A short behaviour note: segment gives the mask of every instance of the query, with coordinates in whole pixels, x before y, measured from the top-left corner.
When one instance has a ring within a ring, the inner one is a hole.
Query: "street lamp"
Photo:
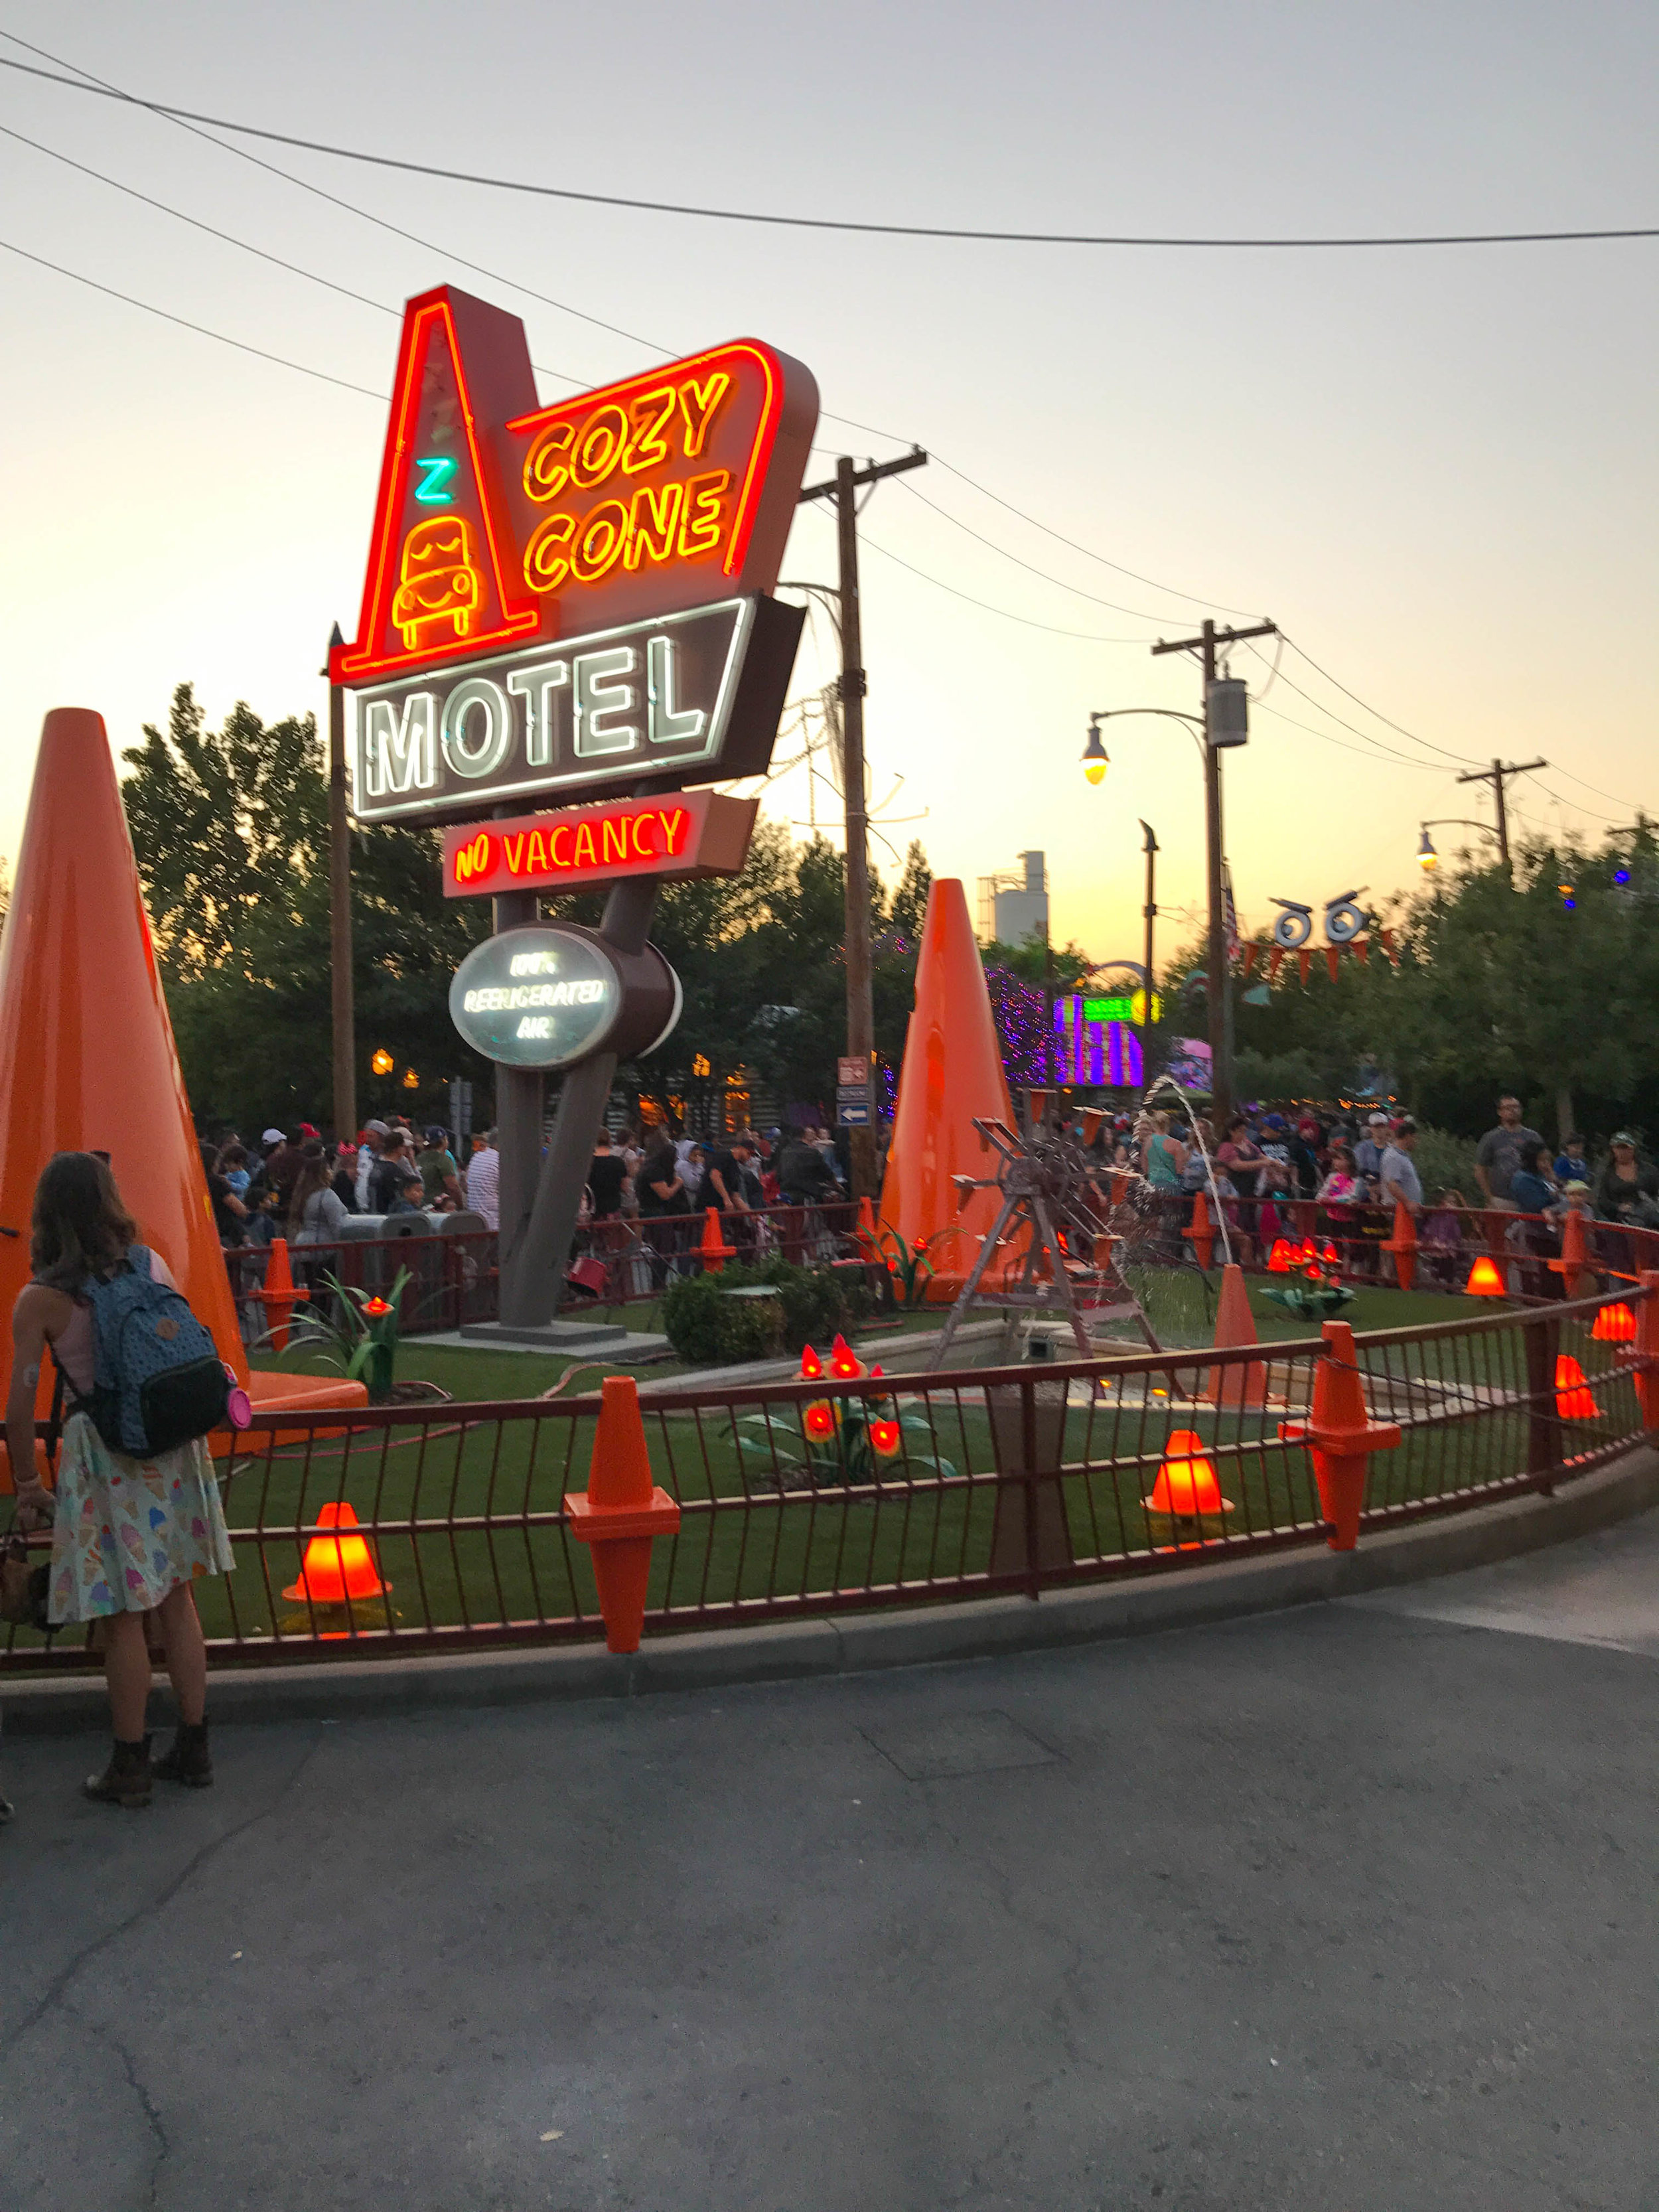
[[[1503,841],[1498,833],[1492,825],[1464,817],[1439,817],[1420,823],[1420,842],[1416,856],[1419,866],[1427,873],[1434,872],[1439,866],[1439,857],[1430,835],[1431,826],[1459,826],[1473,830],[1493,840],[1502,849]]]
[[[376,1075],[384,1076],[392,1074],[394,1066],[393,1055],[389,1050],[383,1047],[376,1049],[373,1055],[371,1064],[373,1071]]]
[[[1104,748],[1098,725],[1102,716],[1091,714],[1087,740],[1082,759],[1085,778],[1091,785],[1097,787],[1103,780],[1109,766],[1109,757]]]

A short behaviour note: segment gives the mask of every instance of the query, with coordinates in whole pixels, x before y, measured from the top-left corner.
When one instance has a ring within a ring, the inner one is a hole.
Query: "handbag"
[[[5,1540],[3,1554],[0,1554],[0,1620],[10,1625],[32,1626],[46,1633],[51,1632],[47,1605],[50,1570],[46,1564],[31,1566],[28,1548],[21,1533],[14,1526]]]

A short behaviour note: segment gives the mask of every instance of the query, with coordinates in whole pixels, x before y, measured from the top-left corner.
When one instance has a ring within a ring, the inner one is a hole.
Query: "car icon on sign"
[[[420,650],[441,641],[441,625],[449,625],[449,635],[458,641],[469,636],[479,611],[481,578],[474,560],[470,526],[458,515],[417,521],[405,538],[401,555],[400,578],[392,605],[392,622],[399,629],[406,650]]]

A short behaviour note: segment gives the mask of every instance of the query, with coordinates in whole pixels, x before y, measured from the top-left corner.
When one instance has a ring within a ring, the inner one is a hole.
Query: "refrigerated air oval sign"
[[[603,1050],[625,1056],[659,1042],[678,1017],[678,981],[654,946],[633,955],[620,952],[590,931],[568,925],[533,925],[507,931],[473,949],[457,971],[450,987],[450,1015],[461,1036],[483,1055],[506,1066],[546,1071],[568,1067]]]

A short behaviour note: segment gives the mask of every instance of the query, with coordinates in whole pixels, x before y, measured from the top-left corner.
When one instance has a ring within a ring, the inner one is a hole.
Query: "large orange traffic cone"
[[[58,708],[45,718],[0,960],[0,1222],[23,1233],[0,1240],[0,1304],[6,1311],[29,1274],[27,1230],[35,1182],[46,1161],[59,1150],[104,1150],[144,1243],[158,1251],[258,1411],[279,1401],[313,1407],[363,1405],[367,1388],[337,1378],[250,1373],[210,1202],[103,720],[91,709]],[[47,1366],[37,1405],[42,1418],[49,1409],[52,1378]],[[12,1486],[0,1449],[0,1490]]]
[[[1350,1323],[1327,1320],[1322,1328],[1327,1350],[1316,1369],[1311,1417],[1308,1421],[1280,1425],[1281,1437],[1303,1438],[1311,1449],[1322,1510],[1330,1527],[1329,1547],[1346,1550],[1355,1548],[1367,1481],[1370,1452],[1399,1447],[1402,1437],[1399,1425],[1373,1423],[1370,1420]]]
[[[1231,1262],[1224,1268],[1214,1341],[1217,1349],[1257,1343],[1258,1339],[1241,1267]],[[1267,1402],[1266,1369],[1262,1362],[1252,1362],[1214,1367],[1210,1371],[1208,1396],[1218,1406],[1260,1407]]]
[[[725,1242],[721,1228],[722,1216],[720,1209],[711,1206],[706,1209],[705,1228],[699,1249],[702,1269],[705,1273],[723,1273],[725,1261],[736,1256],[735,1248]]]
[[[1392,1233],[1381,1248],[1393,1255],[1399,1287],[1406,1292],[1413,1288],[1418,1249],[1418,1240],[1414,1220],[1410,1209],[1404,1202],[1396,1200]]]
[[[603,1381],[601,1412],[595,1436],[587,1492],[567,1493],[564,1502],[573,1538],[589,1545],[609,1650],[615,1654],[636,1651],[641,1638],[653,1543],[657,1534],[678,1532],[681,1517],[678,1504],[653,1481],[635,1383],[632,1376],[611,1376]]]
[[[380,1581],[368,1540],[359,1534],[344,1535],[314,1535],[307,1544],[299,1579],[282,1593],[286,1599],[325,1605],[383,1596],[392,1586]],[[357,1529],[359,1521],[350,1503],[329,1501],[320,1507],[316,1519],[319,1529]]]
[[[932,1302],[948,1302],[957,1296],[997,1217],[1000,1204],[995,1189],[969,1192],[960,1203],[954,1177],[985,1176],[988,1157],[974,1122],[975,1117],[1013,1124],[1013,1110],[979,952],[960,880],[936,878],[931,887],[917,966],[915,1006],[908,1028],[883,1192],[882,1216],[908,1251],[927,1249],[935,1271],[927,1293]]]

